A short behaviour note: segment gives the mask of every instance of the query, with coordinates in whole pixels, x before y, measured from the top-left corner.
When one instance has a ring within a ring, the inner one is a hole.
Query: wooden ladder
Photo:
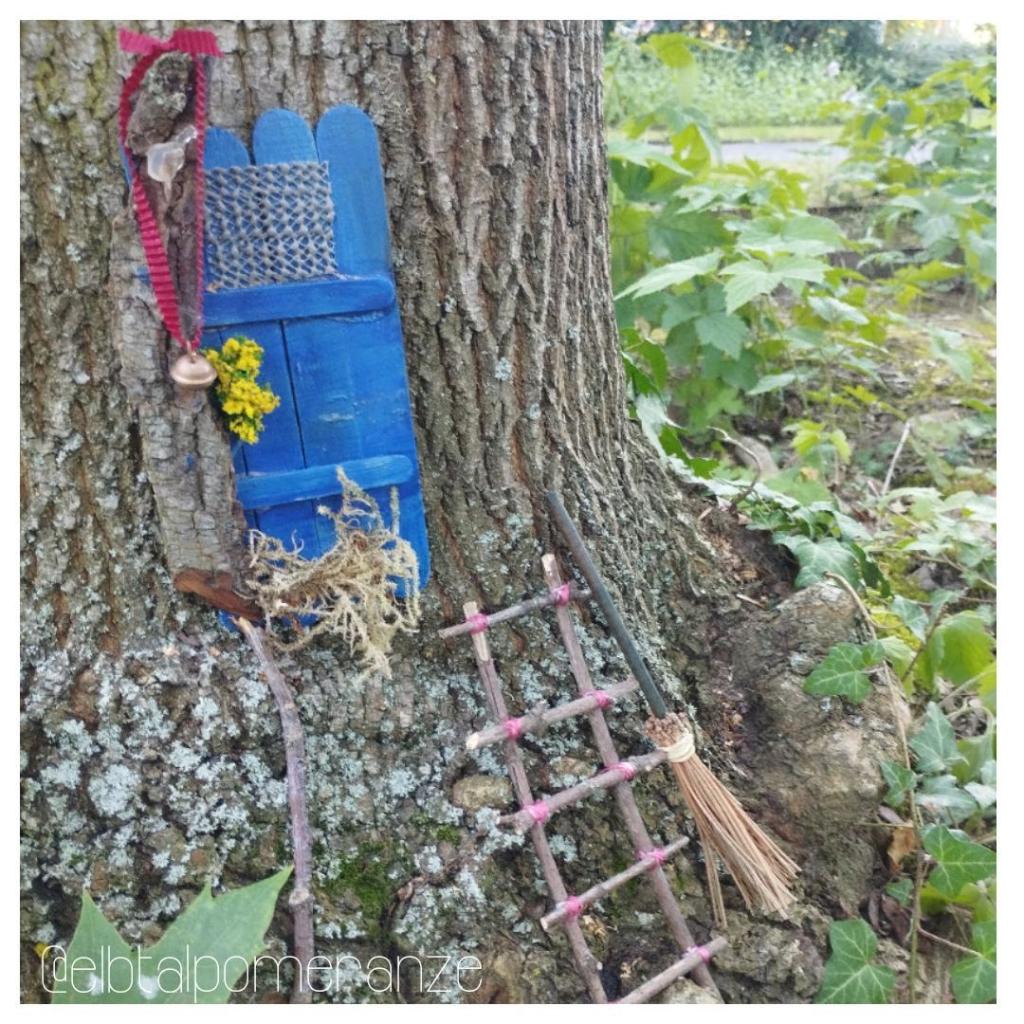
[[[659,849],[654,846],[639,811],[632,789],[633,778],[656,767],[666,759],[662,750],[625,760],[619,758],[603,710],[639,687],[633,678],[598,691],[594,687],[568,608],[569,602],[589,599],[590,591],[563,581],[554,556],[548,553],[542,560],[548,593],[485,616],[474,602],[464,604],[465,622],[440,631],[443,638],[470,635],[489,710],[496,722],[470,736],[466,742],[468,750],[493,744],[501,744],[520,810],[502,817],[499,823],[520,832],[529,832],[555,907],[540,920],[546,932],[557,925],[565,931],[579,972],[594,1002],[609,1002],[600,977],[600,964],[590,950],[577,919],[585,909],[641,874],[648,878],[673,939],[682,955],[676,962],[617,1001],[624,1003],[645,1003],[677,979],[692,972],[695,982],[718,994],[706,962],[727,944],[722,937],[697,946],[661,865],[689,844],[684,836]],[[518,718],[510,718],[499,677],[485,633],[490,627],[548,607],[553,608],[580,697],[555,707],[539,707]],[[605,789],[611,789],[637,855],[636,863],[577,895],[569,895],[545,834],[545,823],[551,815]],[[534,800],[518,741],[523,735],[539,733],[560,720],[586,715],[604,769],[583,782],[539,801]]]

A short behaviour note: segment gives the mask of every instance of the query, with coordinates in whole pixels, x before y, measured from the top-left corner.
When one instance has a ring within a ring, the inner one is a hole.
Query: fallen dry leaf
[[[910,826],[904,826],[894,829],[887,853],[894,871],[899,868],[904,858],[914,851],[918,846],[915,830]]]

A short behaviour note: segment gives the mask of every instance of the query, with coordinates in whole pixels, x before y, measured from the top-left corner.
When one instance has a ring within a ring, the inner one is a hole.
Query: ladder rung
[[[556,603],[556,596],[550,590],[548,593],[532,598],[498,611],[486,615],[487,627],[517,618]],[[467,621],[439,630],[438,634],[441,639],[449,639],[473,632],[476,624]],[[589,599],[591,595],[590,590],[571,583],[569,600],[576,602]]]
[[[617,1001],[617,1003],[644,1003],[666,988],[673,982],[706,961],[697,951],[686,953],[681,959],[628,994]],[[716,937],[702,947],[708,956],[715,954],[727,945],[727,940],[721,937]]]
[[[575,897],[582,910],[605,897],[634,878],[652,870],[658,862],[640,856],[633,865],[601,882]],[[553,926],[578,915],[569,915],[563,903],[541,919],[541,924],[546,932]],[[680,837],[662,849],[665,859],[673,856],[688,845],[689,841],[686,837]]]
[[[585,696],[560,705],[530,712],[515,721],[520,735],[541,732],[555,722],[588,713],[602,706],[602,699],[598,696]],[[466,749],[472,750],[511,738],[507,727],[503,724],[490,726],[472,734],[466,740]],[[637,689],[639,684],[631,677],[624,682],[607,686],[600,691],[613,701]]]
[[[623,762],[624,768],[615,767],[603,770],[581,783],[563,790],[538,802],[546,808],[546,817],[595,793],[629,781],[635,774],[652,770],[666,759],[665,750],[658,750]],[[499,825],[513,828],[520,833],[526,831],[539,821],[527,807],[503,817],[499,820]]]

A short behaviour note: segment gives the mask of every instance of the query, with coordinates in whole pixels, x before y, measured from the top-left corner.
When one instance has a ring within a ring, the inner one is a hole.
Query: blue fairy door
[[[204,343],[217,347],[234,334],[253,338],[265,349],[261,378],[280,398],[280,406],[267,416],[257,444],[237,444],[234,457],[238,497],[250,525],[315,559],[335,543],[333,519],[318,513],[318,506],[340,507],[337,467],[375,499],[390,525],[392,488],[397,488],[401,534],[417,552],[420,587],[429,576],[429,554],[396,293],[391,270],[387,213],[375,128],[365,113],[349,105],[328,109],[313,131],[299,115],[282,109],[265,112],[254,125],[251,154],[231,132],[210,128],[206,142],[206,279]]]

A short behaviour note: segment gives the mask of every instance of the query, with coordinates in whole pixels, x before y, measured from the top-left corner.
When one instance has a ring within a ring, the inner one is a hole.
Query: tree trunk
[[[674,702],[693,704],[720,771],[806,868],[807,901],[796,926],[754,921],[737,910],[719,981],[732,999],[807,998],[815,989],[826,909],[854,912],[874,863],[870,834],[848,832],[872,813],[878,787],[869,764],[893,740],[883,723],[854,737],[842,714],[802,695],[797,674],[852,628],[854,614],[845,596],[826,589],[787,599],[787,563],[724,512],[697,518],[708,502],[663,464],[629,418],[609,282],[599,26],[581,23],[218,23],[223,58],[214,62],[209,120],[243,136],[263,109],[285,105],[312,121],[337,102],[361,105],[379,127],[433,566],[421,632],[395,650],[393,679],[352,686],[355,671],[344,650],[323,644],[286,662],[308,733],[319,948],[329,955],[474,954],[485,963],[478,999],[574,1000],[581,996],[564,940],[539,930],[545,900],[532,853],[477,837],[475,815],[455,802],[455,782],[505,772],[493,753],[466,754],[462,738],[486,718],[468,643],[441,644],[435,630],[460,618],[463,600],[497,608],[542,588],[541,553],[556,546],[542,499],[545,487],[560,488]],[[182,418],[164,383],[165,354],[151,296],[132,277],[140,258],[116,150],[116,96],[124,66],[111,24],[22,24],[23,192],[23,935],[27,945],[69,939],[83,882],[130,941],[151,939],[206,880],[233,886],[264,876],[288,859],[282,747],[272,702],[242,638],[223,632],[210,608],[171,590],[167,536],[192,532],[196,559],[213,565],[238,531],[211,481],[230,481],[227,446],[212,413]],[[509,692],[524,705],[569,694],[551,617],[534,616],[492,637]],[[623,851],[611,805],[603,801],[554,824],[566,875],[584,884],[608,875]],[[615,924],[593,943],[610,968],[641,957],[649,974],[671,954],[668,932],[636,917],[656,907],[641,887],[609,906]],[[683,817],[666,775],[637,786],[651,828],[671,839]],[[565,783],[540,771],[541,760],[593,761],[581,732],[560,728],[537,742],[537,788]],[[585,619],[585,648],[595,673],[621,677],[624,668],[598,622]],[[686,912],[705,935],[710,916],[699,877],[681,870],[676,881]],[[614,718],[621,750],[637,750],[642,708]],[[164,471],[183,449],[199,460],[198,483]],[[380,998],[350,979],[332,991],[336,999]],[[290,922],[282,912],[270,934],[272,950],[284,950]],[[26,952],[25,998],[40,998],[31,952]],[[140,29],[165,38],[174,26],[149,22]],[[815,800],[834,801],[834,819],[823,820]],[[772,971],[750,947],[777,951]],[[407,987],[406,999],[439,998]]]

